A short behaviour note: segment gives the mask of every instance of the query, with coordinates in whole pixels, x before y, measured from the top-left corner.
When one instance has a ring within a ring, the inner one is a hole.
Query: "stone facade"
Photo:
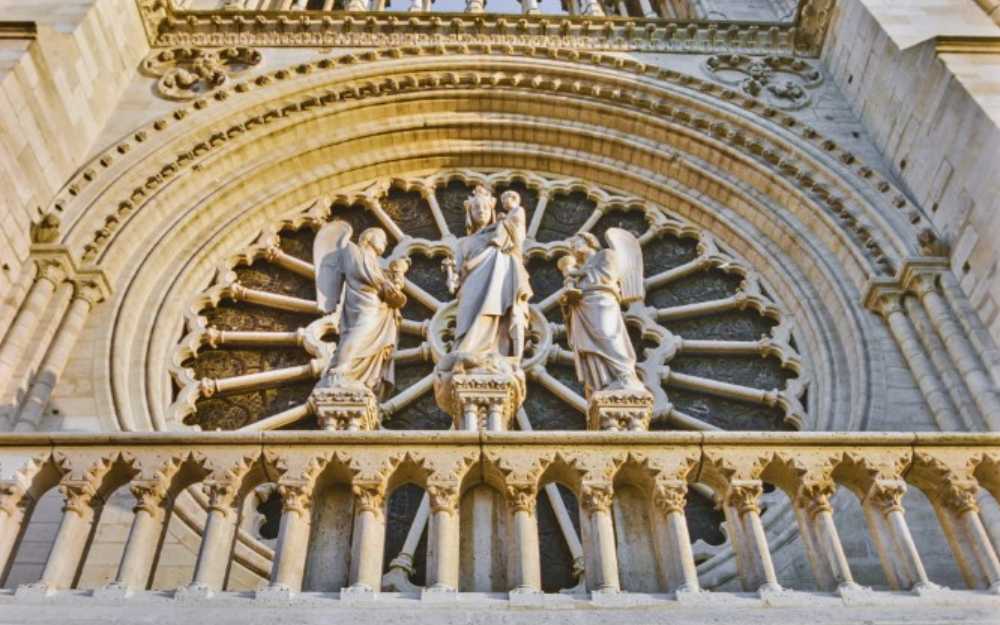
[[[304,1],[13,0],[0,16],[0,189],[0,385],[0,495],[0,605],[17,622],[101,621],[113,610],[220,622],[271,619],[275,608],[301,622],[413,616],[432,622],[488,622],[497,607],[526,622],[619,620],[623,607],[638,620],[849,621],[989,622],[1000,605],[1000,458],[1000,339],[998,259],[1000,12],[989,0],[930,0],[902,5],[874,0],[681,0],[421,3]],[[436,368],[453,349],[454,307],[442,266],[469,227],[462,204],[477,185],[496,195],[515,190],[527,214],[523,256],[533,291],[521,375],[485,388],[481,374],[458,373],[441,385]],[[318,390],[342,329],[317,306],[315,232],[336,219],[388,233],[386,260],[406,263],[393,389],[340,394]],[[644,393],[586,389],[567,332],[560,261],[577,231],[604,238],[611,227],[629,232],[641,246],[643,295],[621,307]]]

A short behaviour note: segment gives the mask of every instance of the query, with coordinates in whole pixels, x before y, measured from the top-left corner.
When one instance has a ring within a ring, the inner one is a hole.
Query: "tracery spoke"
[[[537,304],[543,312],[547,312],[558,303],[565,292],[565,287],[561,287]]]
[[[774,406],[778,403],[779,391],[775,390],[768,391],[687,374],[679,373],[665,367],[662,379],[667,385],[690,390],[698,391],[724,398],[733,399],[766,406]]]
[[[588,408],[587,401],[573,390],[553,376],[542,366],[536,366],[529,370],[528,373],[531,379],[539,383],[559,398],[580,412],[586,415]]]
[[[579,227],[578,231],[579,233],[588,232],[592,229],[605,214],[605,208],[602,206],[598,206],[588,217],[586,221]]]
[[[696,272],[706,267],[711,262],[709,258],[704,256],[700,256],[685,263],[646,278],[644,284],[647,291],[672,282]]]
[[[429,327],[429,320],[420,321],[412,320],[403,318],[400,324],[400,331],[405,334],[422,337],[426,338]]]
[[[575,356],[573,351],[565,349],[558,345],[553,345],[549,351],[549,356],[548,361],[558,363],[556,364],[573,365],[575,362]]]
[[[393,358],[397,364],[406,364],[420,362],[428,362],[432,359],[430,344],[425,342],[416,347],[404,349],[398,349],[393,353]]]
[[[311,280],[315,280],[315,267],[310,263],[302,260],[285,252],[276,245],[268,249],[265,257],[268,261],[299,275]]]
[[[313,409],[309,403],[305,403],[288,409],[272,416],[260,420],[237,429],[239,431],[266,431],[273,430],[288,426],[313,415]]]
[[[659,321],[672,321],[722,312],[742,306],[745,299],[740,293],[725,298],[664,308],[656,309],[655,317]]]
[[[762,354],[765,349],[765,343],[761,341],[708,340],[678,339],[678,352],[689,354],[732,355],[747,355]]]
[[[366,204],[384,228],[388,231],[390,235],[398,241],[402,241],[406,236],[395,222],[385,211],[380,202],[377,198],[367,198]]]
[[[547,205],[549,197],[547,193],[540,192],[538,196],[538,200],[529,225],[527,231],[527,235],[529,239],[536,239],[538,231],[541,225]]]
[[[702,420],[682,412],[671,406],[669,410],[661,414],[654,415],[653,421],[664,421],[682,429],[697,431],[719,431],[723,430]]]
[[[209,397],[271,388],[285,384],[315,379],[319,378],[325,366],[322,359],[314,359],[308,363],[301,365],[242,375],[222,378],[204,378],[199,381],[200,393],[202,397]]]
[[[245,302],[285,311],[313,314],[323,314],[316,301],[244,287],[238,284],[234,284],[229,287],[230,296],[237,301]]]
[[[428,190],[424,196],[429,206],[433,217],[441,234],[441,238],[446,238],[452,235],[441,208],[433,188]]]
[[[380,407],[384,417],[389,417],[407,406],[432,389],[435,377],[433,371],[419,380],[390,399],[382,403]]]
[[[236,347],[286,347],[303,346],[305,335],[302,331],[290,332],[250,331],[240,331],[218,330],[210,327],[206,332],[208,344],[213,347],[221,346]]]
[[[444,304],[415,283],[406,278],[403,291],[408,295],[433,312],[435,312]]]

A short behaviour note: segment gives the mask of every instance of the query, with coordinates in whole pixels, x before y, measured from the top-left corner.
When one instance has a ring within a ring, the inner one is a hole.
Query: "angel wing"
[[[638,239],[628,231],[620,228],[609,228],[605,235],[607,241],[618,257],[621,274],[623,303],[628,304],[645,298],[643,260],[642,251]]]
[[[313,261],[316,267],[316,281],[317,301],[320,309],[325,313],[333,312],[337,307],[340,301],[344,283],[343,256],[342,251],[351,244],[352,227],[346,222],[342,220],[333,220],[321,228],[317,234],[313,247]]]

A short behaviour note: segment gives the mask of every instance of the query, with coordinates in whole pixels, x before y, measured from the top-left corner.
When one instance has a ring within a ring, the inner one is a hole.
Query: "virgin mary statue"
[[[449,287],[452,293],[457,292],[458,303],[453,354],[460,357],[476,360],[480,357],[508,356],[518,363],[523,354],[528,321],[528,300],[533,295],[523,260],[523,244],[526,237],[526,220],[519,194],[509,190],[500,196],[504,212],[498,217],[495,210],[496,198],[484,186],[477,186],[466,203],[466,235],[459,240],[454,261],[446,263]]]

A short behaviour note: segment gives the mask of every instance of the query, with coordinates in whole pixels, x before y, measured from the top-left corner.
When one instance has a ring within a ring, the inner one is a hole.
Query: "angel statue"
[[[466,235],[458,241],[455,259],[445,259],[449,290],[457,295],[458,304],[453,355],[460,359],[487,362],[501,356],[509,357],[513,363],[519,363],[524,351],[528,322],[528,302],[532,293],[523,259],[523,246],[526,236],[526,218],[519,194],[514,191],[506,191],[501,196],[502,213],[498,216],[495,210],[496,198],[484,186],[477,186],[466,203]]]
[[[638,240],[626,230],[610,227],[605,236],[612,249],[602,249],[596,236],[588,232],[579,233],[570,240],[571,254],[560,258],[558,265],[566,280],[562,303],[568,341],[573,350],[577,376],[584,385],[588,397],[599,391],[646,390],[636,371],[636,355],[628,335],[621,306],[644,298],[642,255]]]
[[[401,318],[399,310],[408,301],[402,291],[403,279],[410,262],[404,259],[392,261],[386,271],[381,266],[381,256],[387,247],[387,235],[381,228],[368,228],[361,233],[356,244],[351,242],[352,228],[346,221],[335,220],[320,228],[314,243],[314,260],[317,264],[316,285],[318,304],[323,313],[331,315],[340,337],[335,352],[322,381],[321,386],[353,387],[363,386],[379,397],[385,396],[394,384],[393,353],[396,347]]]

